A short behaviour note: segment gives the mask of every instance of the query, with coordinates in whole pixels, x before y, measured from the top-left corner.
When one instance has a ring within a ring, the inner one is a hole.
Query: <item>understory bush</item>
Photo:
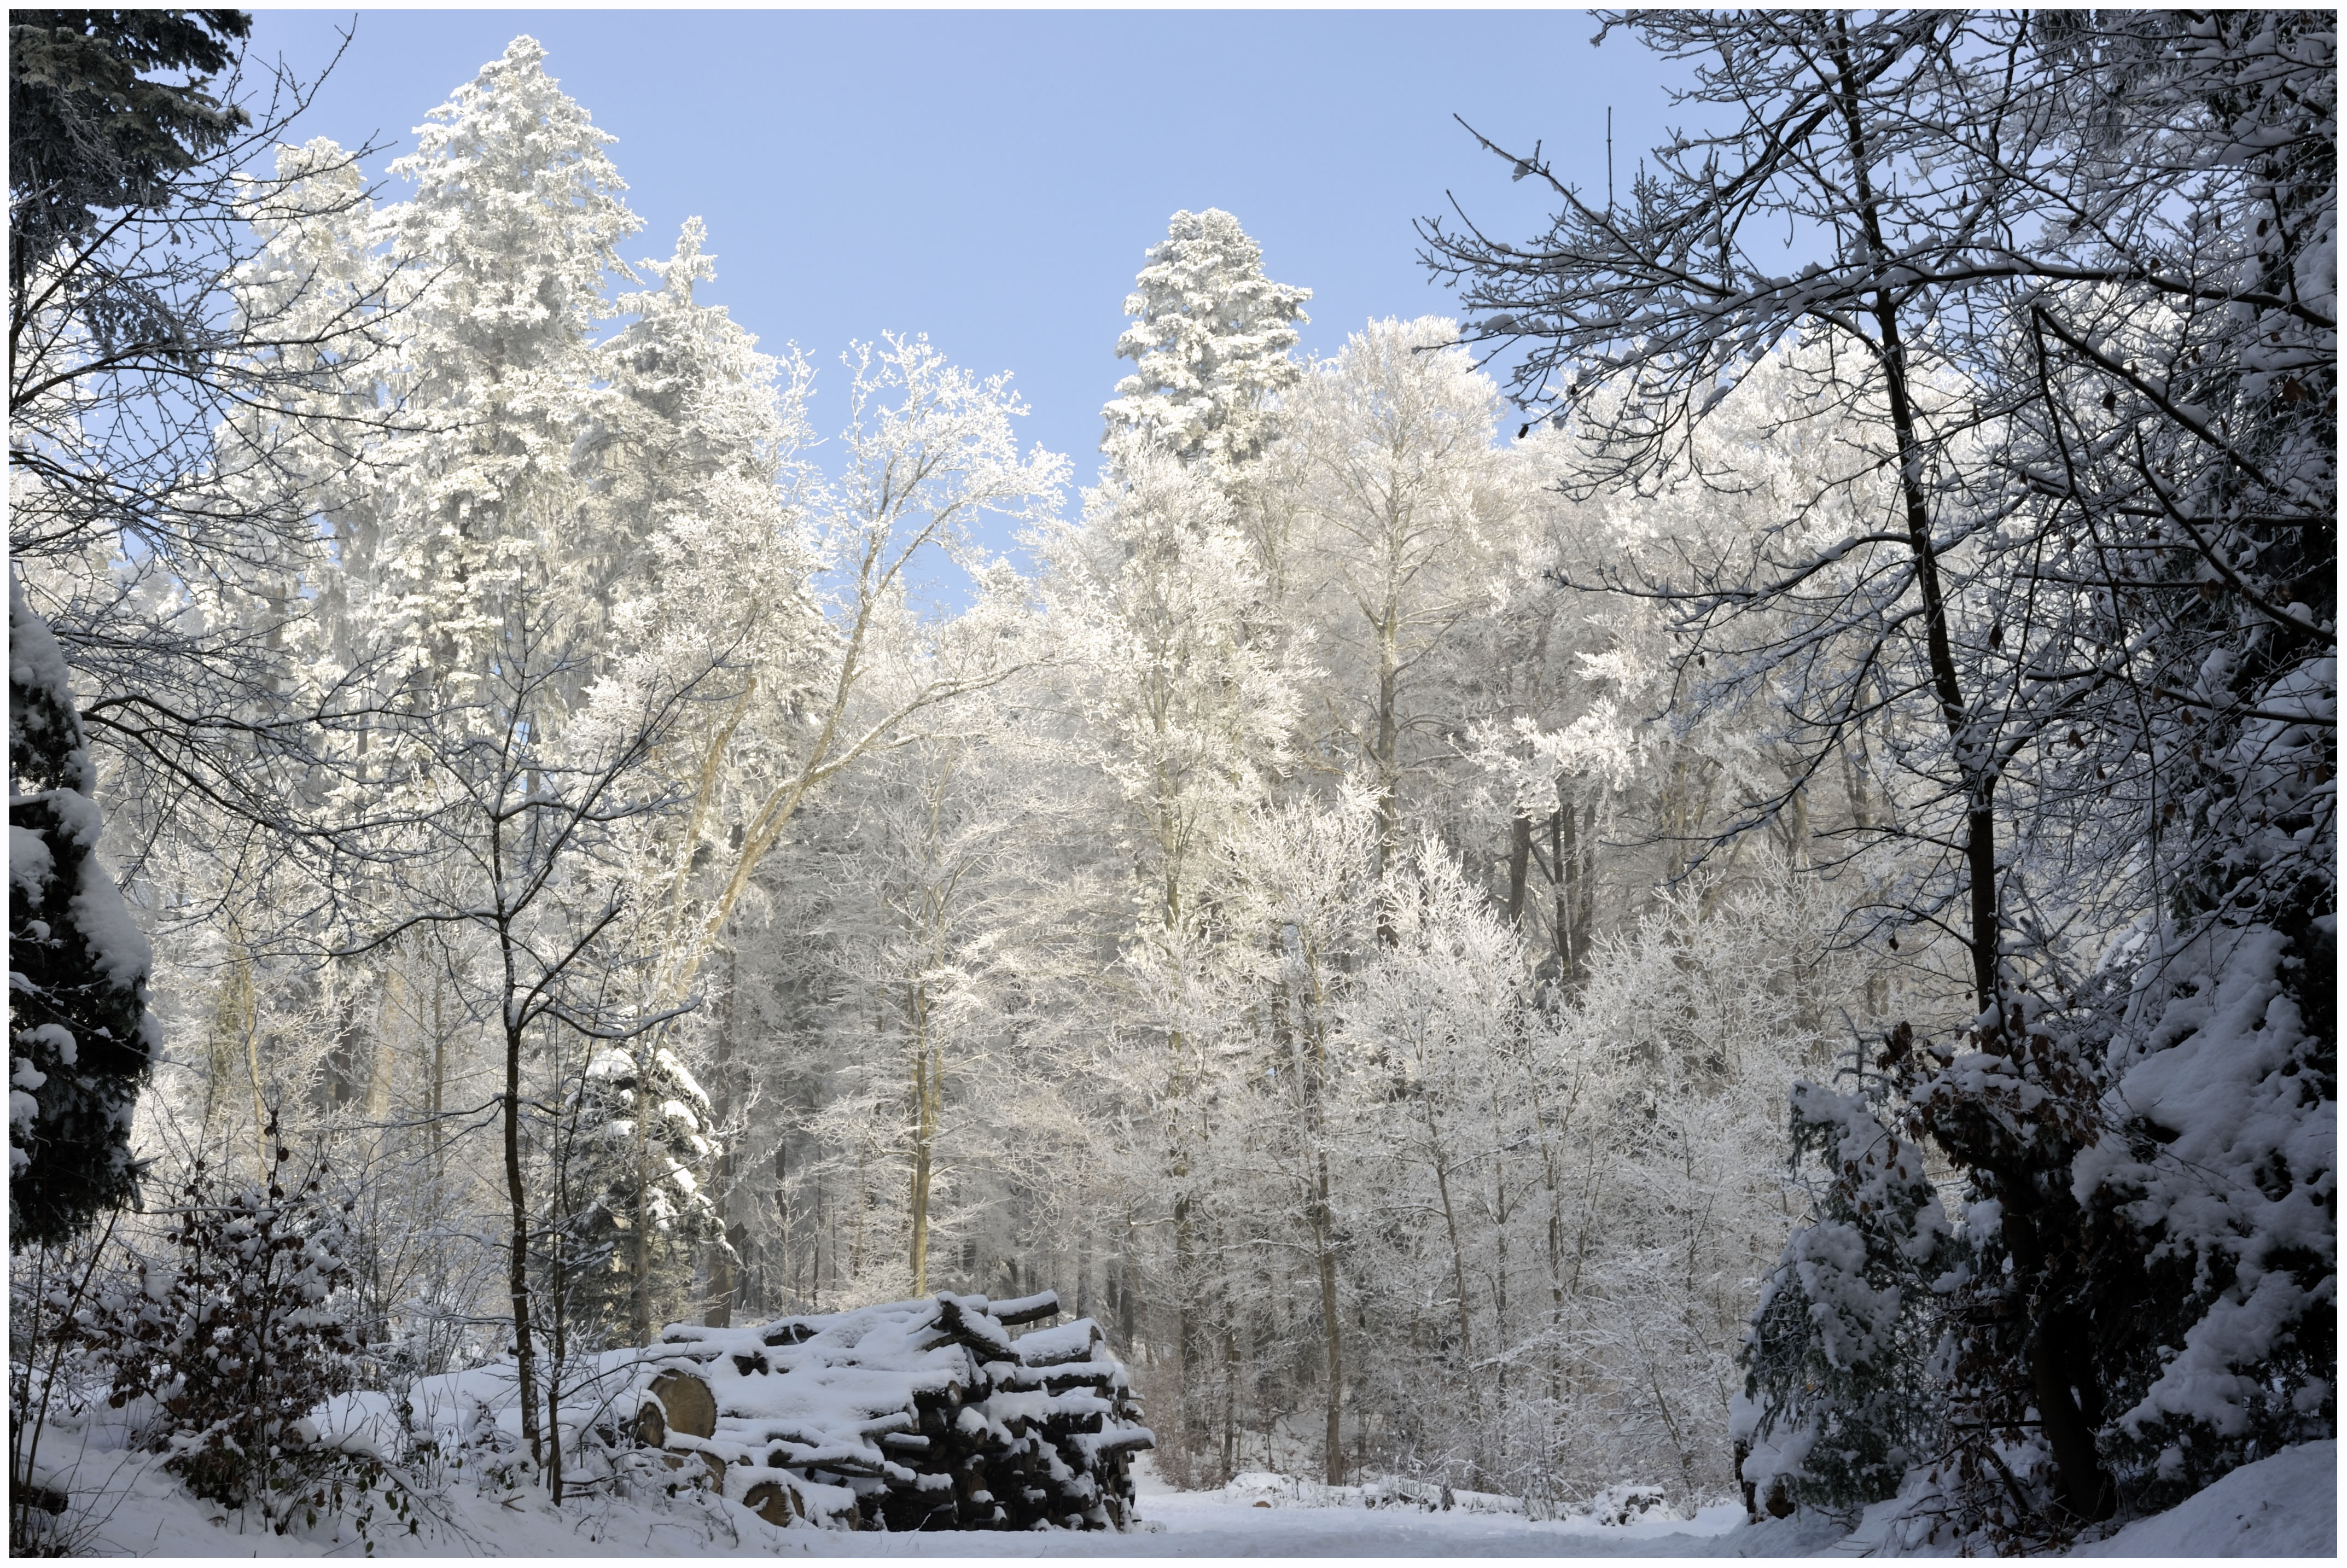
[[[159,1452],[194,1494],[232,1509],[254,1508],[281,1534],[297,1520],[344,1510],[386,1483],[379,1461],[311,1442],[303,1420],[323,1400],[351,1387],[355,1346],[336,1298],[349,1284],[344,1214],[323,1200],[317,1169],[296,1180],[273,1122],[268,1142],[272,1162],[262,1185],[227,1187],[200,1161],[189,1174],[159,1256],[134,1255],[130,1266],[104,1280],[81,1315],[80,1334],[111,1371],[109,1403],[129,1413],[139,1440]],[[395,1484],[385,1491],[395,1512],[405,1512]]]

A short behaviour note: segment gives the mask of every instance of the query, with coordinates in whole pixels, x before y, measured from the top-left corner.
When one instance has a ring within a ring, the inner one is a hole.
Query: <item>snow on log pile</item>
[[[1010,1303],[948,1294],[827,1315],[786,1317],[753,1328],[671,1326],[650,1352],[636,1437],[685,1464],[697,1453],[724,1492],[778,1525],[797,1519],[835,1529],[1123,1529],[1132,1516],[1131,1455],[1153,1446],[1124,1369],[1091,1318],[1011,1337],[1009,1328],[1056,1317],[1059,1298],[1049,1292]]]

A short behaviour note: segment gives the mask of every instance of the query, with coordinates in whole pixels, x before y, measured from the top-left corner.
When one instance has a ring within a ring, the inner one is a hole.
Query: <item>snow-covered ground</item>
[[[1537,1522],[1506,1512],[1275,1504],[1240,1486],[1207,1493],[1182,1492],[1150,1481],[1142,1486],[1143,1529],[1130,1534],[982,1532],[901,1535],[773,1529],[741,1508],[691,1495],[666,1507],[602,1501],[557,1514],[534,1491],[502,1500],[456,1486],[418,1534],[377,1528],[374,1554],[540,1556],[1166,1557],[1774,1557],[1870,1554],[1871,1518],[1852,1533],[1816,1517],[1747,1525],[1735,1506],[1706,1508],[1694,1519],[1602,1525],[1584,1520]],[[2136,1522],[2077,1554],[2115,1557],[2335,1555],[2337,1443],[2299,1447],[2238,1471],[2170,1512]],[[361,1555],[349,1527],[328,1521],[293,1536],[241,1532],[216,1510],[190,1498],[151,1455],[91,1452],[74,1475],[80,1552],[113,1555],[207,1556]]]
[[[2334,1557],[2340,1553],[2337,1524],[2338,1446],[2335,1440],[2301,1445],[2230,1473],[2168,1512],[2133,1522],[2106,1540],[2081,1547],[2071,1555],[2103,1557]]]

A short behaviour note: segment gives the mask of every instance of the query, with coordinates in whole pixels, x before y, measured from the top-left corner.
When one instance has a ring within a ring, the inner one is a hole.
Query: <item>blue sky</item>
[[[849,338],[924,331],[952,359],[983,374],[1009,369],[1032,410],[1021,437],[1071,456],[1080,483],[1094,478],[1100,408],[1126,366],[1112,356],[1124,293],[1176,208],[1228,209],[1263,246],[1270,276],[1315,290],[1304,347],[1327,354],[1371,316],[1450,313],[1451,298],[1417,262],[1410,220],[1444,208],[1446,189],[1501,232],[1532,233],[1542,208],[1450,118],[1458,112],[1504,144],[1542,138],[1560,168],[1603,190],[1606,108],[1614,108],[1617,179],[1677,119],[1662,88],[1672,69],[1622,35],[1593,49],[1589,17],[1566,12],[806,12],[553,11],[256,12],[251,54],[313,75],[354,20],[355,41],[297,128],[354,145],[373,138],[390,144],[368,172],[409,147],[409,129],[521,32],[538,38],[563,88],[619,139],[611,153],[645,226],[627,256],[665,256],[687,216],[705,219],[720,276],[706,293],[772,347],[794,339],[819,365],[816,426],[827,428],[840,402],[836,354]]]

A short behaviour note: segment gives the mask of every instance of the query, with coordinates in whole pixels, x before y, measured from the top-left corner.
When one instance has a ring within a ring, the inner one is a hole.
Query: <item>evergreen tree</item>
[[[2088,151],[2118,163],[2176,167],[2198,182],[2204,275],[2218,286],[2174,323],[2158,357],[2175,367],[2172,390],[2088,359],[2104,384],[2064,399],[2067,422],[2106,451],[2115,428],[2137,434],[2143,446],[2097,466],[2080,498],[2105,528],[2147,491],[2167,516],[2150,531],[2146,651],[2171,703],[2149,718],[2157,754],[2148,783],[2178,821],[2151,840],[2169,889],[2163,927],[2145,948],[2110,1036],[2105,1117],[2074,1169],[2096,1255],[2119,1263],[2103,1293],[2106,1319],[2142,1327],[2108,1345],[2102,1358],[2112,1419],[2104,1444],[2136,1507],[2166,1506],[2250,1459],[2336,1432],[2337,825],[2337,76],[2335,16],[2280,11],[2143,16],[2096,39],[2104,65],[2085,85],[2131,110],[2125,128],[2081,138]],[[2159,146],[2160,127],[2179,128],[2173,152]]]
[[[1924,1170],[1922,1146],[1884,1126],[1865,1097],[1800,1081],[1792,1089],[1790,1125],[1795,1169],[1816,1161],[1810,1220],[1792,1235],[1775,1271],[1764,1281],[1741,1357],[1748,1376],[1732,1425],[1747,1494],[1779,1516],[1799,1503],[1851,1511],[1895,1492],[1908,1468],[1931,1451],[1944,1409],[1929,1375],[1932,1287],[1946,1272],[1952,1231]]]
[[[1120,337],[1115,353],[1137,364],[1103,411],[1107,425],[1102,449],[1110,449],[1120,430],[1144,431],[1184,459],[1236,466],[1258,456],[1275,433],[1268,402],[1301,374],[1291,357],[1310,290],[1275,283],[1262,274],[1260,249],[1229,213],[1213,209],[1174,213],[1166,240],[1153,248],[1123,309],[1135,320]]]
[[[422,291],[405,309],[403,365],[384,390],[416,413],[463,420],[457,434],[431,429],[385,443],[374,466],[384,477],[333,515],[355,625],[403,644],[406,667],[445,672],[461,701],[498,655],[495,605],[532,562],[557,579],[573,614],[590,613],[593,551],[577,540],[582,497],[576,452],[583,436],[605,425],[614,395],[589,333],[615,312],[602,292],[610,275],[628,276],[615,246],[640,226],[605,149],[610,139],[544,70],[545,50],[525,35],[432,113],[414,152],[388,170],[415,182],[413,198],[381,213],[380,225]]]
[[[137,457],[123,449],[123,424],[134,443],[151,431],[100,411],[112,380],[159,362],[170,364],[182,405],[208,390],[201,313],[169,285],[186,275],[146,264],[131,231],[185,202],[179,179],[230,145],[250,117],[209,92],[210,77],[231,67],[251,23],[245,13],[12,11],[10,31],[11,555],[66,555],[138,523]],[[150,951],[97,854],[102,825],[92,764],[65,653],[47,621],[29,606],[14,560],[10,568],[11,956],[10,1191],[14,1241],[56,1241],[131,1194],[137,1173],[128,1144],[132,1109],[156,1046],[145,1009]],[[200,226],[213,214],[197,206],[179,214]],[[149,72],[183,72],[185,83],[151,80]],[[136,644],[118,625],[108,642]]]
[[[716,1237],[718,1214],[704,1177],[715,1153],[710,1102],[693,1076],[670,1048],[631,1042],[631,1048],[599,1050],[592,1055],[576,1089],[580,1137],[565,1182],[584,1203],[576,1217],[565,1216],[568,1262],[582,1280],[574,1296],[590,1322],[620,1342],[641,1344],[688,1286],[696,1246]]]
[[[171,199],[171,182],[251,123],[246,110],[209,92],[210,78],[231,66],[251,27],[250,15],[233,10],[106,11],[11,10],[10,19],[11,295],[61,248],[80,245],[94,238],[103,211],[157,208]],[[185,72],[187,82],[157,81],[144,72]]]
[[[15,1243],[57,1241],[131,1194],[137,1174],[128,1139],[135,1099],[149,1071],[157,1036],[145,1007],[150,950],[96,852],[101,828],[92,769],[63,655],[43,622],[26,608],[12,569],[10,583],[10,1173],[11,1235]]]
[[[338,397],[378,346],[364,264],[340,273],[331,305],[276,265],[268,231],[323,224],[354,196],[327,155],[293,156],[279,179],[253,169],[308,96],[290,79],[258,120],[235,100],[235,65],[250,19],[241,12],[11,12],[9,548],[26,599],[64,651],[82,692],[87,738],[103,753],[113,791],[177,827],[190,827],[195,804],[282,831],[319,794],[323,712],[289,666],[307,608],[286,586],[317,546],[318,483],[346,468],[357,446],[395,416],[382,405]],[[324,405],[336,418],[332,456],[302,473],[283,462],[283,433]]]

